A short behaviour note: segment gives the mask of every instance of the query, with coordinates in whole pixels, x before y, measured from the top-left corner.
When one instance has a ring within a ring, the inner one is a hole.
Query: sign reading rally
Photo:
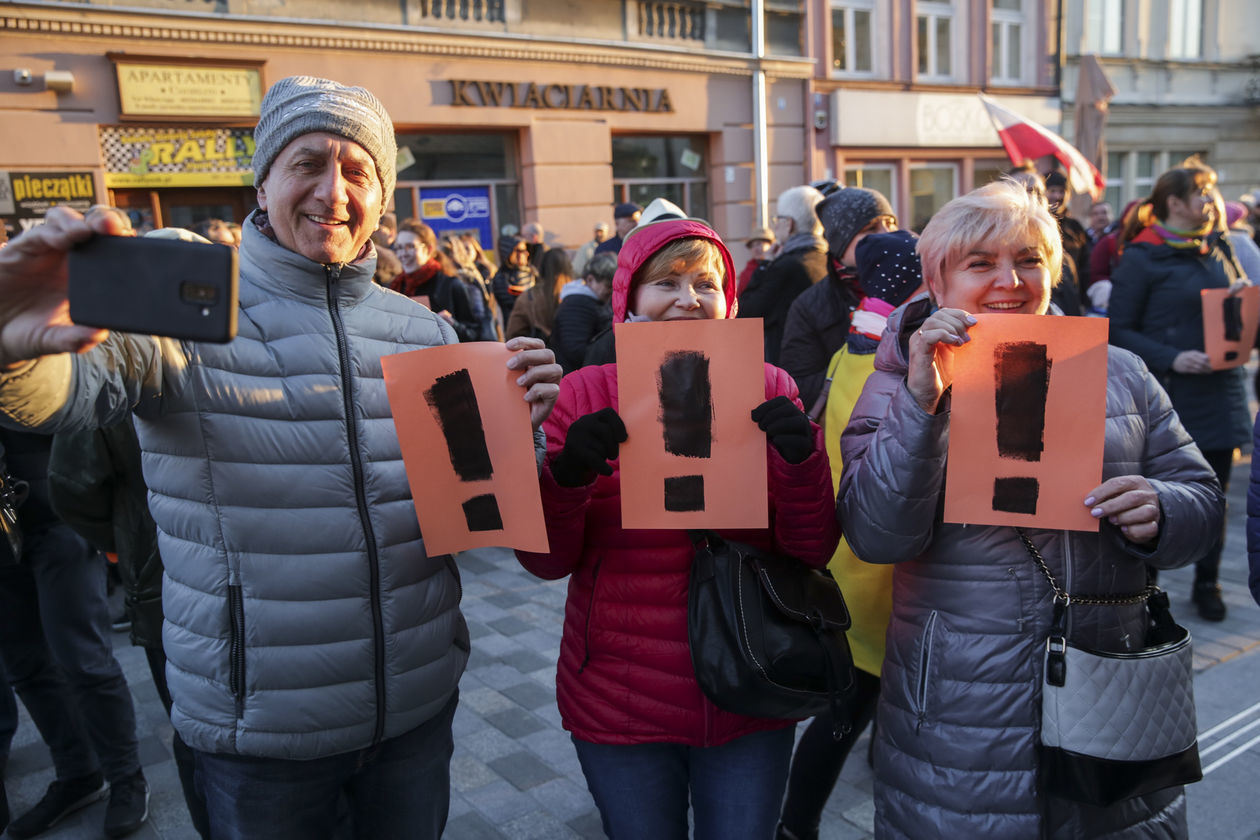
[[[110,188],[195,186],[250,186],[254,181],[251,166],[254,144],[251,128],[203,128],[128,126],[100,126],[99,132],[102,155],[105,165],[105,185]]]

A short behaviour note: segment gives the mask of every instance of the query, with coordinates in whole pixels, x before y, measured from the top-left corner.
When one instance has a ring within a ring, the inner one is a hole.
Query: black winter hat
[[[858,244],[855,253],[857,282],[864,295],[882,300],[894,306],[898,306],[910,297],[923,282],[920,258],[916,249],[918,237],[908,231],[896,231],[887,233],[869,235]]]
[[[828,196],[816,208],[817,215],[823,226],[829,253],[837,260],[841,259],[853,238],[877,216],[896,216],[887,198],[877,191],[858,187],[846,187]]]

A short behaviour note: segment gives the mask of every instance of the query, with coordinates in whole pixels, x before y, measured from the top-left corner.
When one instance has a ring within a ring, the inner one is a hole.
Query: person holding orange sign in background
[[[871,374],[841,440],[843,468],[837,509],[847,542],[863,561],[893,564],[893,610],[886,638],[875,750],[875,834],[882,838],[1186,838],[1184,790],[1177,786],[1101,808],[1052,797],[1038,789],[1040,705],[1046,639],[1052,624],[1054,594],[1013,527],[944,523],[942,507],[950,432],[953,355],[968,339],[977,314],[1045,315],[1061,261],[1059,229],[1043,203],[1010,180],[1001,180],[948,203],[927,224],[917,245],[930,295],[913,298],[890,316]],[[1024,529],[1062,587],[1074,595],[1123,597],[1144,591],[1147,562],[1168,568],[1191,562],[1221,524],[1224,500],[1214,475],[1181,425],[1163,389],[1135,355],[1115,347],[1108,349],[1103,481],[1080,497],[1101,528],[1095,533]],[[1140,603],[1127,606],[1073,605],[1069,641],[1094,650],[1123,651],[1144,648],[1148,614]]]
[[[688,581],[695,550],[685,530],[623,530],[617,452],[627,433],[618,413],[617,366],[609,364],[582,368],[564,378],[557,407],[545,425],[547,456],[539,479],[551,550],[548,554],[516,553],[526,569],[547,580],[571,575],[557,675],[557,700],[565,728],[569,730],[609,838],[673,838],[686,836],[690,799],[697,838],[764,840],[773,834],[785,785],[794,736],[793,722],[745,717],[721,710],[706,698],[697,684],[689,650],[687,624]],[[770,528],[731,532],[730,537],[822,567],[838,542],[829,467],[820,431],[803,413],[794,383],[783,370],[765,364],[765,400],[751,415],[767,435]],[[735,273],[729,252],[713,229],[693,219],[673,219],[640,226],[624,242],[613,284],[613,322],[730,318],[736,309]]]
[[[1109,307],[1110,342],[1138,354],[1166,389],[1182,421],[1227,492],[1235,448],[1250,440],[1251,426],[1243,367],[1213,371],[1206,353],[1200,292],[1210,288],[1237,288],[1247,283],[1222,233],[1224,212],[1216,188],[1216,172],[1194,161],[1160,175],[1149,198],[1127,219],[1122,254],[1111,276],[1112,288]],[[1223,523],[1196,558],[1192,599],[1203,619],[1220,622],[1227,614],[1217,581],[1225,534]]]

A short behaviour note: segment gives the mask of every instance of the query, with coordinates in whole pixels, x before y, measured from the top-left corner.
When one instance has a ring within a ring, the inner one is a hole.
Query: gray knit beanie
[[[255,186],[262,184],[277,156],[291,141],[303,134],[325,132],[344,137],[360,145],[373,159],[383,188],[384,206],[388,205],[395,187],[397,148],[392,120],[381,102],[365,88],[345,86],[333,81],[309,76],[293,76],[279,80],[269,88],[261,104],[260,116],[254,132],[255,152],[252,159]]]
[[[817,215],[823,226],[829,253],[837,259],[841,259],[853,238],[868,224],[878,216],[895,216],[891,205],[882,194],[874,190],[856,187],[847,187],[828,195],[816,208]]]

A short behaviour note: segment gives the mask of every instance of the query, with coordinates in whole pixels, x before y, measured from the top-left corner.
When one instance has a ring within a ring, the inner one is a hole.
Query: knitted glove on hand
[[[814,435],[809,419],[791,400],[782,395],[761,404],[751,411],[752,418],[767,435],[769,441],[788,463],[799,464],[806,460],[814,450]]]
[[[612,408],[604,408],[597,412],[585,415],[574,421],[569,427],[563,448],[551,462],[551,473],[558,485],[565,487],[578,487],[588,485],[594,481],[597,474],[612,476],[612,467],[608,462],[617,457],[620,443],[627,439],[627,434],[623,421]]]

